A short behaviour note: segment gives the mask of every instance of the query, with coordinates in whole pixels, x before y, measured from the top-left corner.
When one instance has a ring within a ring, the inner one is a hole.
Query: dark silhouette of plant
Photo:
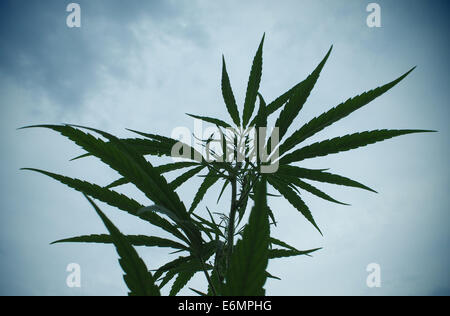
[[[296,149],[302,142],[367,104],[393,87],[406,77],[414,68],[392,82],[349,99],[310,121],[287,137],[287,131],[301,110],[316,82],[331,52],[332,48],[308,77],[267,105],[259,91],[262,69],[263,38],[253,60],[241,117],[231,86],[224,59],[221,85],[224,102],[234,125],[217,118],[188,114],[193,117],[215,125],[220,137],[217,141],[213,135],[205,140],[199,140],[205,150],[207,157],[193,147],[171,138],[129,130],[143,137],[120,139],[104,131],[75,125],[42,125],[25,127],[42,127],[54,130],[73,141],[88,153],[78,157],[95,156],[123,176],[108,186],[102,186],[37,169],[25,168],[46,175],[84,194],[103,221],[109,233],[76,237],[60,240],[54,243],[77,242],[114,244],[120,257],[119,262],[125,274],[124,279],[132,295],[160,295],[160,289],[175,277],[169,295],[176,295],[197,272],[204,273],[209,288],[203,292],[193,289],[199,295],[265,295],[264,285],[267,278],[276,278],[266,271],[269,259],[311,254],[321,248],[301,251],[270,235],[270,225],[276,225],[275,215],[267,204],[267,184],[271,186],[321,232],[309,209],[300,196],[300,191],[304,190],[330,202],[343,204],[304,180],[335,184],[375,191],[357,181],[321,170],[313,170],[294,165],[304,160],[350,150],[401,135],[432,131],[424,130],[374,130],[332,138]],[[123,235],[88,196],[127,212],[169,233],[174,239],[139,235]],[[198,205],[210,188],[219,180],[223,182],[219,200],[227,186],[231,186],[230,209],[228,214],[211,212],[207,207],[207,216],[203,217],[195,213]],[[182,255],[150,273],[132,246],[163,247],[171,248]],[[188,210],[176,192],[178,187],[204,170],[207,172]],[[147,207],[111,188],[131,182],[154,204]],[[267,138],[263,132],[251,140],[249,130],[265,131],[268,117],[280,109],[274,131]],[[154,166],[145,159],[146,155],[177,157],[182,154],[187,160]],[[190,168],[169,184],[163,173]],[[255,201],[246,224],[242,224],[249,200]],[[260,157],[268,149],[271,159]],[[270,172],[263,172],[264,167],[276,166]],[[215,143],[219,143],[220,150],[210,148]],[[259,108],[254,115],[257,102]],[[102,137],[97,138],[88,131]],[[235,243],[236,235],[241,238]]]

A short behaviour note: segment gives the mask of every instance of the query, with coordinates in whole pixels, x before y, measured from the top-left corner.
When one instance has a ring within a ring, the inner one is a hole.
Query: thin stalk
[[[230,182],[231,184],[232,191],[230,211],[229,217],[228,228],[228,232],[227,243],[228,245],[226,262],[227,264],[227,269],[228,269],[232,254],[234,241],[235,217],[237,209],[236,205],[237,185],[236,177],[234,175]]]
[[[204,273],[208,283],[211,288],[211,290],[214,296],[217,296],[217,293],[214,286],[212,281],[208,273],[204,262],[201,256],[199,256],[200,261],[202,269]]]

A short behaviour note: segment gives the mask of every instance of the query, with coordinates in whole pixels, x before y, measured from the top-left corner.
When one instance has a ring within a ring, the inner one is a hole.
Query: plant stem
[[[229,218],[228,229],[228,234],[227,243],[228,245],[226,262],[227,264],[227,269],[228,269],[232,254],[234,241],[235,217],[237,209],[236,205],[237,185],[236,177],[234,175],[233,177],[230,181],[232,190],[231,202]]]
[[[199,256],[200,261],[202,269],[206,277],[208,283],[211,288],[211,290],[214,296],[217,296],[217,292],[216,291],[213,283],[208,273],[204,262],[202,256]]]

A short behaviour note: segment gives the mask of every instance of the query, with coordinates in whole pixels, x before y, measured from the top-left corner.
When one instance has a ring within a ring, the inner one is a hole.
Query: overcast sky
[[[316,141],[352,132],[383,128],[418,128],[438,130],[439,133],[404,136],[357,150],[304,162],[307,167],[326,168],[359,181],[377,190],[380,194],[329,185],[319,187],[352,206],[340,206],[303,194],[323,232],[323,237],[286,201],[273,197],[269,201],[280,223],[272,234],[301,249],[324,247],[312,257],[297,257],[270,262],[269,271],[283,280],[269,280],[266,284],[267,295],[450,295],[449,224],[449,70],[448,1],[377,1],[381,7],[382,28],[369,28],[366,23],[368,1],[247,1],[180,0],[176,1],[77,1],[81,7],[81,28],[67,28],[66,23],[68,0],[2,0],[0,4],[0,137],[2,152],[0,171],[0,295],[125,295],[126,290],[114,248],[109,245],[48,245],[54,240],[83,234],[104,233],[106,228],[81,194],[43,176],[18,170],[22,167],[34,167],[84,179],[104,185],[118,176],[93,158],[68,162],[83,151],[65,138],[47,130],[15,130],[23,125],[68,122],[96,127],[124,137],[131,135],[125,127],[170,136],[174,127],[183,126],[193,129],[193,121],[185,112],[224,118],[226,114],[220,91],[221,55],[225,54],[228,70],[238,103],[242,106],[251,62],[262,35],[266,34],[261,92],[269,102],[309,74],[333,44],[334,49],[311,96],[295,123],[297,127],[348,98],[392,80],[416,65],[417,69],[393,90],[311,139]],[[161,235],[160,231],[133,217],[99,203],[111,219],[124,233]],[[152,269],[175,257],[165,250],[139,248],[139,252]],[[368,288],[366,266],[377,262],[381,268],[382,288]],[[81,288],[68,288],[66,266],[73,262],[81,265]],[[226,204],[215,204],[220,186],[215,186],[198,208],[201,214],[206,206],[217,211],[225,210]],[[186,205],[190,204],[199,179],[193,179],[178,192]],[[151,203],[131,187],[125,186],[119,191],[131,194],[144,204]],[[188,285],[204,291],[206,283],[199,273]],[[192,294],[188,289],[180,294]]]

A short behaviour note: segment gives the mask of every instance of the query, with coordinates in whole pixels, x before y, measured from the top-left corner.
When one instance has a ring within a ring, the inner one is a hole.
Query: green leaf
[[[177,275],[177,271],[175,270],[168,270],[165,275],[162,279],[159,285],[159,289],[161,289]]]
[[[178,276],[172,286],[169,296],[175,296],[189,281],[195,274],[197,271],[194,269],[187,269],[189,270],[182,271],[178,273]]]
[[[312,73],[308,76],[306,80],[294,90],[287,103],[282,110],[275,124],[279,129],[279,139],[281,140],[294,120],[298,115],[310,94],[315,85],[326,62],[333,48],[331,47],[321,62]]]
[[[210,278],[217,295],[221,295],[223,291],[224,283],[220,280],[219,275],[216,268],[215,267],[212,271],[211,276]],[[213,290],[210,284],[208,284],[208,290],[207,294],[208,296],[212,296],[214,295]]]
[[[148,155],[161,156],[166,156],[171,157],[171,152],[172,146],[166,143],[160,141],[145,139],[129,138],[125,138],[120,140],[125,143],[136,151],[140,154],[144,156]],[[73,158],[71,161],[91,156],[93,155],[90,153],[86,153]],[[106,142],[107,146],[112,146],[111,142]]]
[[[200,296],[207,296],[209,295],[193,288],[189,288],[189,289]]]
[[[105,186],[106,189],[110,189],[116,187],[130,183],[130,181],[123,177],[116,180],[109,184],[110,185]]]
[[[130,198],[117,192],[77,179],[71,178],[57,174],[37,169],[29,168],[24,168],[21,170],[27,170],[37,172],[46,175],[74,189],[110,205],[118,208],[132,215],[137,216],[166,231],[179,238],[184,241],[188,240],[179,230],[169,222],[156,214],[151,214],[144,216],[140,216],[137,214],[139,209],[143,207],[141,204]]]
[[[158,247],[166,247],[184,250],[189,251],[189,248],[186,246],[177,242],[167,239],[153,236],[139,235],[126,235],[125,237],[131,245],[135,246]],[[51,243],[51,244],[64,243],[94,243],[109,244],[113,243],[113,239],[110,235],[102,234],[94,234],[92,235],[88,235],[80,236],[58,240]]]
[[[226,69],[226,65],[224,56],[222,56],[223,67],[222,68],[222,77],[221,86],[223,98],[227,109],[229,114],[233,121],[236,126],[240,126],[240,121],[239,114],[237,106],[235,99],[230,82],[230,80]]]
[[[188,213],[192,213],[201,201],[205,195],[208,189],[212,187],[218,180],[220,178],[216,173],[215,171],[211,170],[206,176],[203,181],[198,190],[194,198]]]
[[[192,251],[198,251],[202,243],[200,232],[196,230],[194,225],[189,223],[190,218],[184,205],[175,191],[171,189],[164,177],[157,172],[154,167],[132,148],[111,134],[95,129],[78,126],[79,127],[93,131],[108,139],[113,146],[108,145],[103,141],[72,126],[66,125],[42,125],[33,127],[44,127],[56,130],[76,143],[84,149],[100,159],[123,176],[128,179],[146,195],[151,200],[156,204],[164,207],[172,211],[181,219],[185,221],[185,225],[181,227],[188,238]]]
[[[309,145],[294,151],[291,153],[286,155],[280,159],[280,164],[287,164],[304,160],[305,159],[328,155],[361,147],[395,137],[403,135],[415,133],[432,132],[427,130],[376,130],[372,131],[365,131],[365,132],[342,136]]]
[[[339,204],[348,206],[349,204],[344,203],[336,200],[317,188],[308,183],[305,182],[297,178],[292,178],[292,183],[298,187],[316,196],[328,201]]]
[[[267,127],[267,108],[266,103],[263,97],[260,93],[258,93],[259,101],[259,107],[257,115],[255,118],[255,126],[256,128],[263,127]]]
[[[224,128],[228,128],[232,126],[231,125],[219,119],[210,117],[200,116],[195,115],[187,113],[185,113],[189,116],[206,122],[219,126]]]
[[[326,112],[315,118],[314,118],[291,135],[284,143],[280,145],[280,156],[308,138],[314,135],[328,126],[336,122],[369,103],[392,88],[405,78],[410,73],[415,69],[415,67],[397,79],[385,85],[369,91],[355,97],[351,98]]]
[[[156,171],[158,170],[131,148],[114,136],[108,133],[96,129],[85,127],[77,126],[86,129],[91,130],[101,135],[106,138],[115,145],[117,150],[114,150],[114,155],[99,155],[102,160],[120,173],[125,177],[130,179],[142,192],[156,204],[160,205],[172,211],[181,219],[187,219],[189,218],[184,205],[177,194],[168,184],[165,178]],[[110,158],[120,160],[117,162]]]
[[[226,180],[225,180],[219,195],[217,201],[218,204],[220,200],[220,199],[222,196],[227,186],[230,182],[228,179]]]
[[[264,34],[257,51],[253,61],[248,83],[247,88],[244,106],[243,115],[243,128],[247,127],[247,125],[253,113],[255,107],[256,99],[260,84],[262,72],[262,64],[263,60],[262,57],[265,34]]]
[[[142,132],[130,129],[126,129],[137,134],[145,137],[148,138],[153,141],[156,141],[164,145],[166,149],[170,153],[167,155],[171,156],[171,152],[173,147],[176,144],[180,142],[180,141],[175,139],[159,135],[147,133]],[[196,150],[196,149],[185,143],[183,143],[183,147],[186,147],[190,152],[190,159],[198,162],[202,162],[204,160],[202,154]],[[141,140],[144,141],[149,141],[147,140]],[[183,154],[185,153],[181,153],[179,154]]]
[[[178,162],[162,165],[154,168],[161,174],[165,174],[164,173],[184,168],[198,165],[198,162],[191,162],[187,161],[189,162]],[[130,183],[128,182],[130,181],[124,178],[121,178],[117,180],[105,187],[107,188],[111,188]]]
[[[162,275],[162,274],[166,272],[174,269],[179,267],[185,263],[190,261],[194,257],[190,256],[185,256],[187,257],[179,257],[165,264],[156,270],[156,271],[154,275],[155,279],[159,279]]]
[[[299,251],[296,248],[288,244],[287,243],[273,237],[271,237],[270,240],[271,245],[275,245],[283,247],[290,250],[297,251]]]
[[[103,222],[110,234],[119,256],[120,257],[119,262],[124,272],[124,280],[130,290],[129,295],[134,296],[160,296],[160,292],[151,273],[147,269],[146,265],[128,241],[122,234],[106,216],[89,197],[85,195],[85,196],[93,207]]]
[[[304,251],[293,250],[279,249],[270,249],[269,252],[269,259],[282,258],[295,256],[304,255],[309,255],[309,254],[319,250],[322,248],[315,248],[317,249],[313,249]]]
[[[300,167],[287,165],[284,165],[279,167],[277,174],[297,177],[325,183],[327,183],[358,188],[370,191],[376,193],[376,191],[358,182],[342,176],[330,173],[325,172],[322,170],[305,169]]]
[[[238,241],[232,254],[230,264],[226,276],[226,284],[223,289],[223,294],[227,296],[262,296],[265,294],[264,285],[267,277],[266,270],[268,263],[268,252],[270,232],[266,196],[267,189],[264,177],[257,185],[256,189],[255,204],[250,214],[248,225],[245,227],[242,239]]]
[[[266,136],[264,135],[260,135],[260,128],[264,128],[267,127],[267,121],[266,104],[264,99],[261,94],[258,93],[259,101],[259,107],[257,115],[255,120],[256,136],[256,146],[255,151],[258,169],[260,166],[261,162],[260,147],[263,146],[259,144],[265,144],[265,139],[260,139],[260,136]]]
[[[294,190],[284,183],[277,180],[273,177],[268,177],[269,183],[281,194],[307,219],[319,232],[322,235],[321,231],[317,225],[308,207]]]
[[[201,166],[194,168],[186,172],[180,176],[178,177],[169,184],[172,189],[175,190],[185,182],[193,177],[202,170],[206,166]]]
[[[278,280],[282,280],[280,278],[271,274],[267,271],[266,270],[266,274],[267,278],[275,279]]]

